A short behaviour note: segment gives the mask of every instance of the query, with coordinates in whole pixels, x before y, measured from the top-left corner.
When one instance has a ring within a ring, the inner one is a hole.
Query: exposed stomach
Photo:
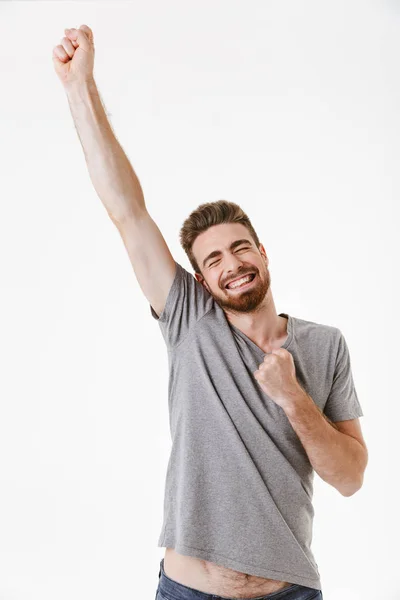
[[[212,594],[232,598],[254,598],[277,591],[294,584],[274,579],[268,579],[236,571],[199,558],[179,554],[172,548],[166,548],[164,559],[164,570],[166,575],[176,582],[193,588],[204,593]]]

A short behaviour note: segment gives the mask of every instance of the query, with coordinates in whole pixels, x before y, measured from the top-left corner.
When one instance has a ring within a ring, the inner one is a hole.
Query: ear
[[[203,276],[200,274],[196,272],[195,271],[194,277],[195,275],[196,280],[205,287],[208,292],[210,292],[210,291],[206,282]]]
[[[269,260],[266,254],[264,246],[261,244],[260,243],[259,250],[261,254],[264,258],[266,262],[266,265],[268,268]]]

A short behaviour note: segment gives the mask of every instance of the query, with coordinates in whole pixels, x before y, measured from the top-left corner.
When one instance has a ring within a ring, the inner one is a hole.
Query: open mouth
[[[256,276],[257,275],[253,273],[252,275],[251,273],[251,277],[250,281],[247,282],[242,284],[237,287],[229,287],[228,288],[229,284],[227,284],[226,289],[230,290],[231,291],[241,290],[245,289],[251,285],[254,280]]]

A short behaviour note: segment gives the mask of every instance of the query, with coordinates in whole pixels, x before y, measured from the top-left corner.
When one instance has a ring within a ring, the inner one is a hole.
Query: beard
[[[264,273],[257,272],[255,277],[248,288],[243,290],[239,288],[237,290],[224,288],[222,295],[211,294],[220,306],[224,310],[241,313],[247,313],[255,311],[263,301],[270,287],[271,279],[268,268],[267,267]]]

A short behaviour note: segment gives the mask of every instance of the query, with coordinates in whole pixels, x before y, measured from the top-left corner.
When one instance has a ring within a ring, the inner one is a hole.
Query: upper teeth
[[[236,282],[230,283],[228,285],[229,288],[233,287],[237,287],[241,285],[246,282],[250,281],[252,275],[247,275],[249,276],[244,277],[239,280],[234,281]]]

